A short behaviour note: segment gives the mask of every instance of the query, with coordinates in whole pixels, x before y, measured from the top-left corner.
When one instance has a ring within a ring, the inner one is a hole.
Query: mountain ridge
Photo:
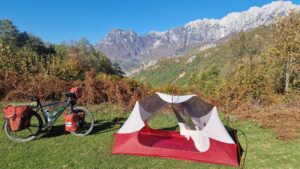
[[[189,22],[183,26],[174,28],[161,32],[150,31],[150,33],[143,35],[139,35],[132,30],[114,29],[110,32],[101,41],[96,44],[95,48],[103,52],[114,61],[120,64],[125,70],[129,70],[149,61],[164,57],[168,57],[178,55],[190,48],[196,46],[200,46],[210,44],[236,32],[248,30],[262,25],[266,25],[272,23],[278,15],[287,16],[290,10],[300,11],[300,6],[288,1],[277,1],[264,5],[261,7],[252,7],[245,11],[239,12],[233,12],[220,19],[209,19],[205,18],[196,20]]]
[[[208,48],[201,51],[197,50],[191,51],[188,53],[175,58],[163,58],[155,61],[151,61],[141,69],[130,76],[141,81],[146,82],[153,86],[161,86],[169,84],[173,84],[183,86],[187,86],[194,85],[195,81],[194,82],[195,78],[208,70],[210,70],[215,67],[218,69],[221,77],[226,77],[230,76],[231,71],[234,64],[231,62],[234,60],[231,48],[231,40],[227,40],[229,41]],[[245,35],[248,39],[252,41],[256,38],[259,38],[262,43],[260,47],[261,47],[261,52],[265,50],[269,44],[266,42],[271,42],[271,26],[261,26],[245,33]]]

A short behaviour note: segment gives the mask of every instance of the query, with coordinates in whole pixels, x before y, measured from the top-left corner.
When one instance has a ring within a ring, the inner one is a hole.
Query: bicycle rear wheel
[[[93,130],[94,124],[94,118],[93,116],[86,108],[82,107],[75,107],[73,113],[74,113],[78,114],[83,113],[84,117],[82,117],[82,121],[78,122],[80,123],[78,129],[74,132],[70,132],[73,134],[77,136],[85,136],[89,134]]]
[[[17,142],[27,142],[33,140],[38,134],[42,128],[43,124],[43,123],[42,119],[38,113],[34,112],[33,111],[33,115],[30,118],[28,127],[20,131],[15,131],[17,132],[11,131],[10,127],[9,120],[5,120],[5,122],[4,129],[7,136],[10,140]]]

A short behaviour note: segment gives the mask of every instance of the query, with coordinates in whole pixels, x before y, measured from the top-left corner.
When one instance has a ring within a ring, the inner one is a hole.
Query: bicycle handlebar
[[[67,93],[61,93],[67,97],[77,96],[75,94],[70,92],[65,92]]]
[[[28,96],[29,100],[30,100],[34,102],[39,102],[40,100],[37,96],[31,95],[33,96]],[[67,96],[65,97],[71,97],[76,96],[74,93],[70,92],[64,92],[60,94]]]
[[[39,98],[36,96],[28,96],[28,98],[32,101],[39,101]]]

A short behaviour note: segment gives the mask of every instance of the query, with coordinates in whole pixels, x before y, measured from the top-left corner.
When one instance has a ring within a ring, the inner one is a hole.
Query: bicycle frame
[[[52,126],[55,122],[65,110],[69,107],[71,112],[73,112],[74,108],[73,110],[75,104],[72,101],[70,97],[68,97],[67,100],[63,101],[59,101],[45,104],[43,104],[39,101],[38,100],[38,104],[36,112],[37,112],[41,111],[45,122],[45,125],[43,126],[49,125],[49,122]],[[45,109],[47,107],[57,106],[59,105],[62,104],[64,105],[62,109],[58,111],[54,114],[51,115],[53,116],[48,117],[46,112]],[[48,121],[48,118],[50,118],[50,121]]]

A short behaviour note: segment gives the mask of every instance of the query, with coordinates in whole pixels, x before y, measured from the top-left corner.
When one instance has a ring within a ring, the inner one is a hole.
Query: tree
[[[14,24],[10,20],[4,19],[0,21],[0,70],[10,70],[22,74],[30,75],[41,74],[45,74],[54,76],[68,80],[75,80],[84,78],[85,73],[93,69],[98,73],[104,73],[112,75],[116,75],[121,77],[125,74],[121,69],[118,64],[113,64],[103,53],[96,51],[86,38],[82,38],[78,41],[74,41],[67,45],[66,44],[56,45],[44,43],[40,38],[25,32],[20,32]]]
[[[290,16],[280,18],[275,25],[273,29],[273,36],[275,44],[274,48],[276,59],[277,64],[282,67],[281,68],[282,72],[284,81],[284,93],[287,93],[289,90],[293,74],[297,73],[297,69],[299,69],[300,63],[300,14],[296,13],[295,11],[291,11],[289,15]]]
[[[245,32],[242,31],[235,35],[230,42],[230,45],[233,56],[233,58],[235,58],[240,61],[245,57],[249,57],[250,61],[250,65],[252,62],[252,60],[254,56],[260,54],[262,49],[260,37],[256,35],[252,36],[253,35],[249,35]]]
[[[5,43],[10,45],[15,44],[17,44],[18,40],[19,31],[18,31],[16,27],[11,21],[7,19],[2,19],[4,20],[0,20],[0,42]]]
[[[122,77],[125,73],[123,72],[118,64],[113,64],[108,57],[107,57],[102,53],[94,49],[93,45],[89,43],[89,42],[86,38],[82,38],[78,41],[76,41],[72,42],[69,48],[69,52],[68,57],[78,60],[80,64],[80,68],[79,68],[83,74],[88,71],[92,69],[96,70],[97,73],[101,73],[100,72],[108,74],[115,75]]]
[[[230,42],[231,52],[232,50],[233,58],[234,58],[238,60],[241,60],[246,54],[246,37],[244,32],[239,32],[238,34],[234,36]]]

